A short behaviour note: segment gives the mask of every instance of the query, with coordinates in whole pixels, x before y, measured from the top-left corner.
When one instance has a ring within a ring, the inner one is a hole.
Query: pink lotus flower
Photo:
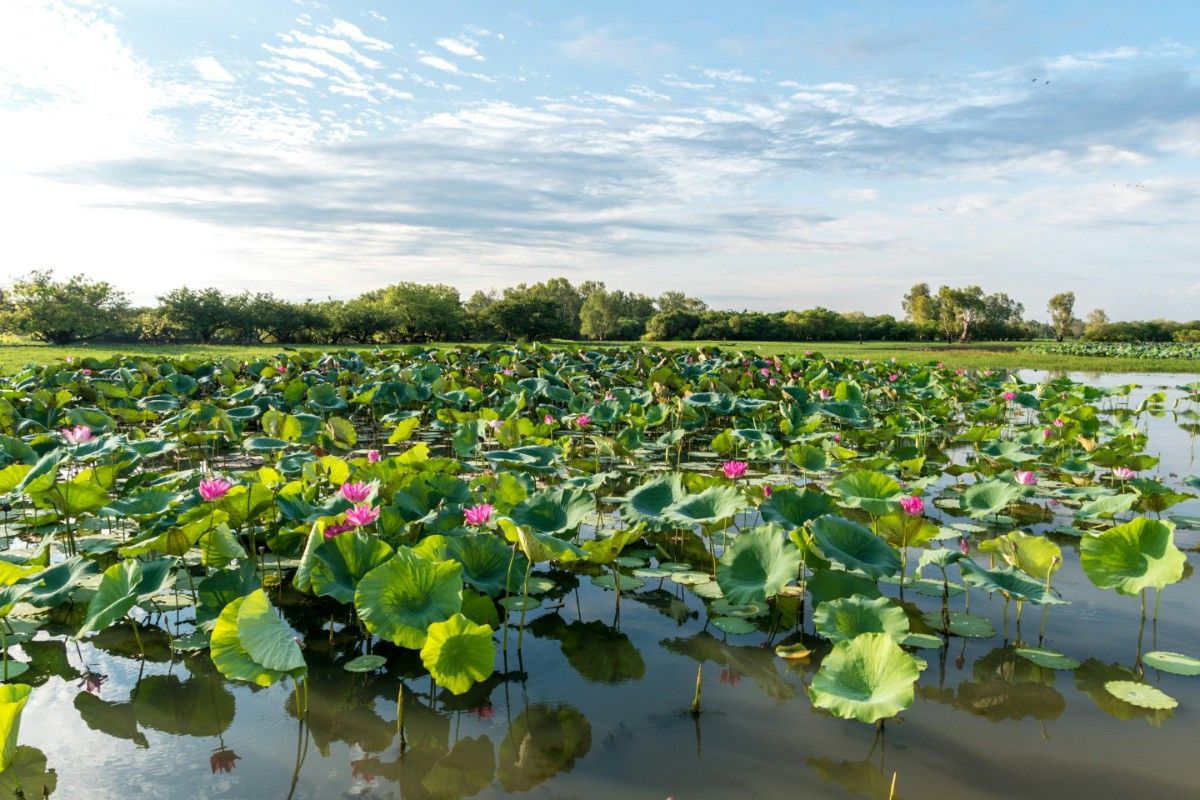
[[[1014,473],[1014,478],[1017,483],[1026,486],[1031,486],[1036,485],[1037,481],[1034,471],[1018,471]]]
[[[899,375],[895,373],[891,373],[888,377],[889,382],[895,382],[899,379]]]
[[[583,428],[587,427],[591,423],[590,416],[583,414],[585,415],[580,415],[575,419],[575,423],[578,427]]]
[[[959,544],[959,550],[962,555],[967,556],[970,554],[970,545],[969,541],[967,537],[963,536],[964,537],[960,537]]]
[[[773,493],[773,487],[768,484],[763,486],[762,488],[763,498],[770,498]]]
[[[346,512],[346,523],[355,528],[362,527],[369,525],[379,519],[380,513],[378,509],[368,505],[358,505]]]
[[[343,483],[340,488],[340,493],[343,498],[353,504],[358,504],[368,499],[372,492],[372,487],[363,481],[353,482],[349,482]]]
[[[222,498],[229,490],[233,484],[229,481],[220,478],[205,479],[199,483],[198,490],[201,497],[205,502],[213,502]]]
[[[285,374],[288,370],[285,365],[277,365],[276,368],[277,373],[281,374]]]
[[[543,418],[544,424],[548,425],[552,425],[556,422],[555,417],[551,414],[545,414]]]
[[[839,444],[842,440],[842,435],[839,433],[835,433],[832,437],[833,441]]]
[[[369,463],[377,463],[381,460],[381,455],[379,451],[374,449],[367,450],[366,456]]]
[[[770,386],[774,386],[777,385],[777,381],[774,377],[770,378],[768,382]]]
[[[94,695],[98,695],[102,686],[107,680],[107,676],[101,673],[85,670],[80,681],[77,686]]]
[[[770,370],[766,367],[762,367],[759,371],[762,376],[766,377],[770,375]]]
[[[353,529],[352,525],[344,523],[334,523],[336,524],[327,525],[324,530],[323,533],[325,539],[331,539],[341,534]]]
[[[1006,402],[1010,402],[1014,400],[1016,396],[1015,392],[1009,391],[1005,391],[1002,396]]]
[[[965,370],[962,368],[957,368],[955,371],[956,376],[962,376],[965,374]]]
[[[748,466],[747,462],[737,461],[727,461],[722,464],[722,469],[726,477],[732,480],[740,478],[744,476],[747,470]]]
[[[477,717],[481,720],[491,720],[495,714],[494,708],[491,702],[487,702],[480,706],[470,710],[469,713]]]
[[[901,507],[906,514],[913,516],[918,516],[923,513],[925,506],[924,501],[919,497],[914,495],[901,498],[900,503]]]
[[[1060,428],[1065,426],[1065,422],[1062,418],[1057,418],[1053,421],[1053,425]]]
[[[489,522],[495,508],[490,504],[484,503],[469,507],[464,509],[463,513],[466,524],[474,526],[481,526]]]
[[[818,395],[821,400],[828,400],[832,396],[832,392],[826,388],[822,388],[818,391]]]
[[[85,376],[90,376],[93,374],[91,369],[85,368],[81,370],[81,374]]]
[[[503,426],[504,421],[500,419],[493,419],[495,420],[490,420],[488,424],[490,428],[494,430],[499,428]]]
[[[615,401],[616,397],[613,393],[609,392],[605,392],[607,393],[603,396],[605,401]]]
[[[1054,433],[1053,429],[1049,428],[1045,428],[1042,432],[1044,438],[1051,438]]]
[[[61,434],[68,443],[74,445],[78,445],[93,440],[93,434],[91,429],[83,425],[78,425],[71,428],[65,428],[61,430]]]
[[[936,365],[936,369],[943,369],[945,366],[944,362],[943,362],[938,361]]]
[[[512,376],[514,373],[512,369],[510,368],[503,368],[502,373],[506,376]]]
[[[210,768],[213,775],[219,771],[223,773],[230,773],[235,769],[236,761],[242,759],[233,750],[222,748],[213,753],[210,757]]]
[[[1130,468],[1122,466],[1113,468],[1113,476],[1119,480],[1128,480],[1134,478],[1136,474],[1136,472]]]

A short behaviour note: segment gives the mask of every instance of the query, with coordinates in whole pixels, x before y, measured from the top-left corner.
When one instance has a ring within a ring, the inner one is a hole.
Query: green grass
[[[987,342],[961,344],[874,342],[735,342],[707,341],[703,342],[662,342],[657,344],[681,348],[703,345],[733,348],[767,354],[791,354],[812,351],[838,357],[869,358],[877,361],[894,358],[902,362],[942,361],[949,367],[1096,372],[1174,372],[1200,374],[1200,359],[1148,359],[1067,355],[1023,352],[1018,349],[1027,343]],[[78,344],[63,346],[32,344],[0,344],[0,372],[11,373],[28,364],[60,360],[68,356],[105,358],[118,353],[145,357],[190,355],[203,357],[243,359],[273,355],[281,351],[281,345],[188,345]],[[314,345],[298,345],[298,350],[346,349]]]

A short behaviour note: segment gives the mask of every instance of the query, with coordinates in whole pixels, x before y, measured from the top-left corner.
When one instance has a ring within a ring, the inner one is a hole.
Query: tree
[[[208,343],[222,330],[235,326],[242,316],[235,307],[234,298],[215,288],[198,290],[182,287],[158,298],[160,311],[164,313],[171,324],[188,332],[203,343]]]
[[[487,322],[508,339],[531,340],[554,338],[562,335],[563,322],[556,309],[533,293],[524,291],[510,295],[507,291],[504,297],[487,306],[484,315]]]
[[[1084,330],[1085,335],[1093,334],[1109,324],[1110,321],[1108,316],[1104,310],[1098,308],[1092,310],[1088,315],[1086,319]]]
[[[689,297],[685,293],[678,291],[668,291],[661,294],[656,302],[658,311],[663,313],[686,312],[698,315],[708,309],[707,305],[702,299]]]
[[[651,317],[646,324],[646,331],[642,338],[647,341],[667,341],[693,338],[696,331],[701,322],[700,313],[693,311],[678,309],[666,311],[660,310]]]
[[[1070,330],[1074,319],[1073,311],[1075,299],[1074,292],[1062,292],[1051,297],[1047,307],[1051,317],[1051,324],[1054,330],[1056,341],[1061,342]]]
[[[902,300],[902,306],[907,319],[917,325],[928,325],[938,322],[939,318],[938,300],[931,294],[928,283],[919,283],[914,285]]]
[[[51,270],[39,270],[13,283],[5,299],[8,309],[4,315],[4,327],[11,332],[59,345],[94,338],[121,328],[125,321],[128,309],[127,296],[106,282],[90,280],[82,275],[76,275],[64,282],[55,281]]]
[[[464,330],[464,309],[457,289],[446,284],[423,284],[411,282],[403,282],[362,295],[363,299],[380,302],[391,310],[391,317],[396,326],[392,338],[399,341],[444,341],[461,336]]]
[[[620,299],[603,288],[592,289],[582,304],[580,311],[580,333],[583,337],[595,340],[609,339],[618,326],[620,318]]]

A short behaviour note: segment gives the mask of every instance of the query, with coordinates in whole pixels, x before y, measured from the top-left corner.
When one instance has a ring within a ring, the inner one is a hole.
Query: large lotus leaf
[[[177,578],[177,560],[172,558],[161,558],[151,561],[141,563],[141,575],[136,587],[137,602],[146,602],[174,586]]]
[[[717,567],[717,581],[726,598],[735,605],[764,602],[775,595],[792,580],[797,577],[801,561],[801,554],[798,548],[784,538],[778,530],[771,526],[763,526],[740,534],[722,555]]]
[[[1075,514],[1076,517],[1082,519],[1111,518],[1118,514],[1122,514],[1130,510],[1139,496],[1130,492],[1122,494],[1110,495],[1098,497],[1083,504]]]
[[[88,634],[98,632],[124,617],[138,602],[138,586],[142,579],[142,565],[138,561],[131,559],[114,564],[104,571],[98,588],[90,603],[82,625],[76,635],[76,639],[81,639]]]
[[[492,628],[472,622],[459,612],[445,620],[428,625],[426,640],[420,651],[422,662],[437,683],[454,694],[462,694],[477,682],[485,680],[492,673],[495,654],[495,645],[492,639]]]
[[[241,642],[238,635],[238,616],[246,598],[239,598],[228,604],[218,617],[212,632],[210,642],[210,655],[215,666],[227,679],[247,681],[260,686],[270,686],[279,680],[284,673],[266,668],[255,662]]]
[[[209,616],[218,614],[231,602],[247,595],[261,586],[253,561],[245,560],[235,569],[222,569],[203,579],[196,587],[200,608],[209,612]]]
[[[521,526],[530,528],[534,532],[553,535],[573,531],[596,510],[594,496],[585,490],[559,487],[551,490],[543,490],[532,495],[513,508],[510,517]]]
[[[631,543],[640,539],[642,535],[642,528],[639,526],[634,528],[615,531],[610,535],[584,541],[581,546],[585,553],[586,560],[592,564],[603,565],[611,564],[619,558],[622,550]]]
[[[52,566],[24,580],[32,586],[25,598],[27,602],[40,607],[54,607],[67,600],[83,579],[95,574],[98,570],[95,562],[79,556],[75,556]]]
[[[788,530],[799,528],[809,521],[817,518],[833,510],[832,504],[825,494],[806,487],[802,489],[788,488],[775,490],[769,498],[762,503],[759,509],[765,521],[778,524]]]
[[[359,583],[355,596],[355,606],[362,621],[369,631],[402,647],[418,650],[425,644],[429,624],[446,620],[460,611],[462,600],[462,566],[454,561],[433,562],[416,555],[409,548],[399,547],[394,557],[369,572]]]
[[[6,770],[12,763],[16,749],[21,715],[31,693],[31,687],[24,684],[0,684],[0,772]]]
[[[811,603],[814,608],[827,601],[855,595],[862,595],[869,598],[877,598],[882,596],[875,580],[859,574],[839,569],[822,569],[816,571],[808,580],[806,585],[811,597]]]
[[[843,504],[849,507],[860,508],[874,515],[882,515],[898,509],[901,490],[900,485],[888,475],[873,471],[862,470],[851,473],[831,484],[830,489],[841,497]]]
[[[926,517],[910,515],[902,511],[896,511],[880,517],[873,524],[874,531],[893,547],[921,547],[938,536],[941,530]]]
[[[576,760],[586,755],[591,748],[591,727],[586,718],[576,709],[568,705],[554,706],[538,704],[532,705],[513,720],[507,735],[500,745],[497,777],[504,790],[510,793],[528,791],[561,772],[569,772],[573,767]]]
[[[503,592],[509,575],[520,576],[525,572],[527,560],[523,554],[518,553],[514,561],[512,550],[492,535],[480,533],[448,538],[445,543],[446,557],[458,562],[463,568],[462,579],[472,587],[491,596],[496,596]]]
[[[838,642],[824,659],[809,688],[810,699],[816,707],[823,708],[844,719],[855,719],[868,724],[894,716],[913,703],[914,687],[920,672],[918,662],[885,633],[865,633],[850,640]]]
[[[1021,496],[1022,486],[1006,481],[992,479],[972,484],[965,492],[962,503],[964,509],[974,518],[981,518],[998,515]]]
[[[725,485],[713,485],[701,492],[687,496],[665,508],[665,516],[675,525],[685,527],[696,525],[714,524],[730,518],[746,507],[747,503],[742,493],[736,487]]]
[[[817,606],[813,614],[813,622],[818,633],[834,642],[849,640],[863,633],[885,633],[898,643],[904,640],[910,631],[908,618],[903,609],[893,604],[888,598],[880,597],[872,599],[858,594],[845,598],[824,602]]]
[[[291,631],[275,610],[261,588],[246,596],[239,610],[237,620],[237,631],[238,639],[248,654],[256,663],[269,670],[295,675],[303,672],[306,667],[303,655]]]
[[[6,769],[0,772],[0,797],[8,797],[19,798],[24,790],[29,787],[39,787],[43,797],[48,798],[54,793],[57,787],[57,775],[55,769],[49,767],[46,754],[37,748],[21,745],[16,747]]]
[[[900,570],[900,558],[896,551],[881,538],[862,525],[836,515],[824,515],[813,522],[814,541],[824,557],[841,564],[848,569],[859,571],[874,579],[893,575]]]
[[[683,498],[686,494],[680,474],[675,473],[658,477],[643,484],[629,493],[621,507],[622,518],[631,524],[642,522],[655,529],[659,529],[671,526],[664,515],[666,509]]]
[[[517,542],[528,560],[537,563],[570,556],[582,557],[585,551],[577,545],[549,534],[542,534],[527,527],[518,525],[510,519],[502,518],[496,522],[509,542]]]
[[[393,549],[376,536],[358,530],[338,535],[322,543],[314,552],[316,562],[311,573],[312,588],[318,596],[329,596],[341,603],[352,603],[358,583],[371,570],[383,563],[393,555]]]
[[[99,484],[89,481],[73,481],[58,481],[51,490],[39,494],[39,499],[47,501],[65,517],[79,517],[96,511],[105,506],[109,499],[108,491]]]
[[[1112,528],[1099,535],[1085,536],[1080,543],[1080,560],[1083,571],[1094,584],[1102,588],[1111,588],[1122,594],[1135,595],[1148,588],[1160,589],[1182,579],[1186,557],[1173,542],[1174,523],[1146,518],[1137,518],[1129,522]]]
[[[1056,604],[1064,602],[1047,590],[1046,585],[1018,569],[1008,566],[1004,566],[988,570],[967,557],[958,562],[965,582],[978,586],[989,592],[1000,591],[1005,597],[1037,604]]]
[[[1011,566],[1015,567],[1039,580],[1044,581],[1061,567],[1063,561],[1061,548],[1051,540],[1043,536],[1030,535],[1020,531],[1013,531],[1003,536],[981,542],[978,547],[981,551],[998,555]]]

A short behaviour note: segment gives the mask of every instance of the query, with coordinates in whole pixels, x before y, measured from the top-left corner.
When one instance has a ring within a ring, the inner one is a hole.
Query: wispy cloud
[[[193,65],[199,74],[201,78],[207,81],[226,82],[233,82],[235,79],[221,64],[217,59],[211,56],[205,56],[193,60]]]

